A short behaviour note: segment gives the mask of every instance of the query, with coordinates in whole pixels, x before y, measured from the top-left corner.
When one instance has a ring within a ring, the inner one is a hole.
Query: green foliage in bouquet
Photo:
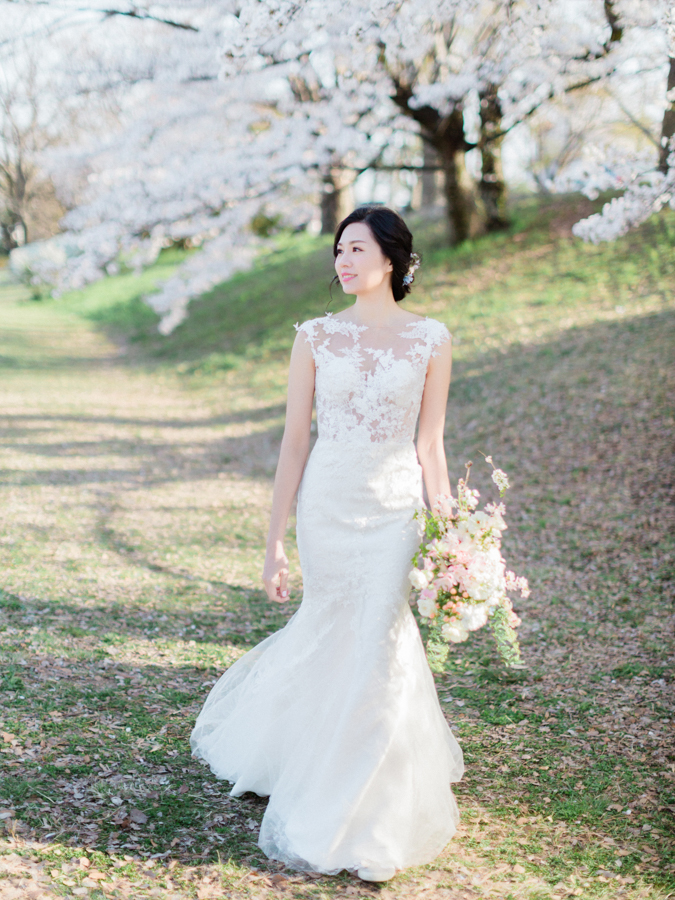
[[[446,665],[449,654],[449,645],[442,635],[441,626],[432,623],[429,627],[426,648],[427,661],[432,672],[440,674],[446,672]]]
[[[509,621],[509,614],[503,605],[498,605],[493,611],[489,618],[488,623],[502,661],[507,668],[527,668],[521,657],[521,653],[516,630]]]

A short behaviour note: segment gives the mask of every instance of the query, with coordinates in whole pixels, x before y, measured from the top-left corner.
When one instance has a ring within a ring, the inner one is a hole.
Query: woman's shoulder
[[[415,337],[423,339],[432,347],[438,346],[451,339],[451,334],[446,325],[438,320],[424,316],[415,316],[415,318],[409,322],[407,326]]]
[[[348,333],[358,328],[350,322],[341,318],[329,312],[323,316],[317,317],[306,321],[301,324],[296,323],[295,326],[296,331],[304,334],[307,339],[311,341],[317,339],[321,334],[326,335],[338,332]]]
[[[307,320],[301,323],[296,322],[294,326],[297,333],[301,333],[310,339],[316,338],[318,329],[325,323],[327,316],[323,316]]]

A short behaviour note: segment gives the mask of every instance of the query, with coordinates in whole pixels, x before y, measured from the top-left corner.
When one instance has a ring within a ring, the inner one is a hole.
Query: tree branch
[[[654,146],[660,149],[660,145],[658,139],[650,132],[648,128],[641,123],[624,105],[618,97],[610,92],[608,92],[617,104],[626,117],[630,120],[632,124],[642,132]]]
[[[104,18],[109,18],[119,16],[142,20],[148,20],[157,22],[173,28],[195,32],[199,32],[199,28],[190,24],[158,16],[146,11],[130,10],[121,10],[112,8],[104,9],[86,6],[70,7],[68,11],[77,12],[89,12],[102,14]],[[14,5],[37,6],[45,6],[53,8],[56,4],[51,0],[3,0]]]
[[[620,42],[623,36],[623,27],[620,23],[620,18],[615,9],[615,0],[603,0],[603,4],[605,17],[610,28],[610,35],[606,41],[602,44],[600,52],[594,53],[589,50],[582,56],[572,57],[576,61],[580,61],[584,62],[595,61],[605,57],[609,54],[616,43]]]
[[[341,165],[336,165],[331,167],[341,170],[357,172],[359,175],[368,170],[385,171],[444,171],[444,167],[440,165],[419,165],[397,164],[388,165],[386,164],[374,164],[370,163],[361,167]]]
[[[485,143],[489,143],[502,137],[509,133],[515,126],[521,124],[526,121],[544,104],[555,96],[555,92],[552,87],[542,99],[506,128],[492,134],[486,137]],[[602,80],[613,73],[617,70],[613,68],[610,72],[587,78],[584,81],[578,82],[565,88],[563,92],[565,94],[571,93],[589,86]]]

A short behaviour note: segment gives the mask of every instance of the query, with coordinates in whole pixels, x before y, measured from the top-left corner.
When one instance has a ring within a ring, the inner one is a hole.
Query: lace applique
[[[435,320],[427,318],[411,322],[397,333],[390,329],[356,325],[328,315],[295,326],[310,344],[316,368],[316,396],[319,437],[335,441],[364,442],[407,442],[412,440],[421,403],[429,360],[438,354],[437,348],[451,338],[446,326]]]

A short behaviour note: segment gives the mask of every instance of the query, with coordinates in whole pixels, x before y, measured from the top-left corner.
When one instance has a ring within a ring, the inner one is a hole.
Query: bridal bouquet
[[[507,570],[500,551],[502,531],[507,527],[504,521],[505,505],[488,503],[483,510],[478,510],[479,492],[468,487],[469,472],[472,464],[468,462],[466,479],[459,479],[456,497],[439,497],[432,510],[420,510],[416,515],[424,523],[424,534],[420,548],[413,558],[414,567],[409,574],[421,616],[429,622],[428,657],[432,671],[442,671],[449,652],[448,642],[464,642],[472,632],[489,624],[503,663],[510,668],[523,667],[516,630],[521,621],[515,613],[508,595],[508,591],[519,591],[524,598],[530,594],[527,580]],[[486,460],[493,468],[492,478],[502,497],[509,486],[507,474],[495,467],[489,455]]]

